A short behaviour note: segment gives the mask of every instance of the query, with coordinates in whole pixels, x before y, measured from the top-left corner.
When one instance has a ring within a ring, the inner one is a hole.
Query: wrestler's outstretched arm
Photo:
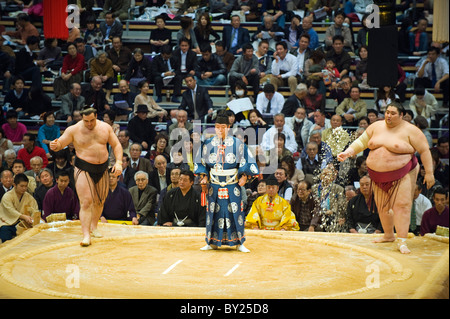
[[[342,162],[346,160],[346,159],[355,155],[363,151],[368,147],[368,143],[372,134],[372,132],[368,132],[368,129],[357,139],[343,152],[337,155],[337,159]]]
[[[56,152],[64,148],[73,142],[73,125],[72,127],[68,127],[60,137],[50,142],[49,146],[52,151]]]

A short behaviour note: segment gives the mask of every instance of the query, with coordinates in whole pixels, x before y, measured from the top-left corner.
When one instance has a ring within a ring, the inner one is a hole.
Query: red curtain
[[[44,34],[45,38],[55,38],[65,40],[67,40],[68,36],[68,28],[66,22],[68,15],[66,11],[67,5],[67,0],[44,0],[43,3],[44,14],[43,19],[43,26]]]

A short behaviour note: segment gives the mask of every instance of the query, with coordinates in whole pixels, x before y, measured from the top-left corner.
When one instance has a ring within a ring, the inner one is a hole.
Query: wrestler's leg
[[[104,201],[108,195],[109,187],[109,174],[105,173],[101,179],[96,186],[99,195],[103,200],[102,204],[98,202],[98,198],[97,194],[93,204],[90,229],[93,237],[103,237],[101,233],[97,230],[97,226],[103,211]]]
[[[83,239],[81,243],[82,246],[86,246],[90,245],[90,228],[92,217],[93,201],[93,197],[91,191],[90,183],[93,182],[87,179],[90,177],[87,177],[85,172],[79,170],[76,166],[74,171],[76,182],[75,186],[78,194],[80,205],[80,209],[79,216],[83,235]]]
[[[380,188],[374,183],[372,183],[373,192],[375,203],[376,204],[380,220],[383,228],[384,234],[382,237],[378,237],[373,240],[374,243],[391,242],[395,241],[394,228],[394,222],[392,214],[389,213],[389,204],[384,203],[383,199],[387,196],[384,191]]]
[[[403,253],[410,253],[410,251],[406,245],[406,237],[407,239],[410,223],[411,209],[414,196],[414,191],[418,173],[419,171],[419,166],[417,165],[415,169],[411,171],[406,175],[405,175],[400,182],[397,196],[393,206],[394,214],[394,223],[397,235],[399,250]]]

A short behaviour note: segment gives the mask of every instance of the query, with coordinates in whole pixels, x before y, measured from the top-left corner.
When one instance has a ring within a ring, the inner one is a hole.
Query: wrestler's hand
[[[424,179],[423,183],[426,184],[428,190],[429,189],[435,184],[435,179],[433,174],[432,173],[430,174],[431,173],[426,173],[424,177]]]
[[[111,171],[111,173],[115,175],[116,176],[120,176],[122,173],[122,163],[118,162],[116,162]]]
[[[56,152],[58,149],[58,139],[56,139],[52,141],[49,144],[49,146],[51,150]]]
[[[337,156],[338,161],[342,162],[346,160],[348,158],[353,156],[354,154],[352,153],[354,153],[352,149],[350,148],[349,147],[346,151],[342,152],[339,154]]]

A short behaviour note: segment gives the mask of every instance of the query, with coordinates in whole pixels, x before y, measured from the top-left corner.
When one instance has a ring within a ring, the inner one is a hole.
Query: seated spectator
[[[335,66],[336,66],[334,60],[330,58],[329,58],[327,59],[326,60],[326,65],[324,69],[322,70],[323,76],[323,81],[326,87],[330,89],[336,88],[337,87],[337,83],[340,77],[340,74],[338,70]]]
[[[1,127],[0,128],[0,163],[4,158],[5,151],[9,149],[14,151],[14,148],[12,143],[7,137],[6,139],[5,133]]]
[[[31,170],[31,165],[30,161],[32,157],[39,156],[43,161],[43,167],[46,167],[48,163],[48,158],[44,149],[36,145],[36,135],[28,132],[24,134],[23,141],[23,148],[19,150],[17,154],[17,158],[23,161],[27,170]]]
[[[350,76],[346,75],[347,76],[343,76],[335,89],[331,89],[330,92],[329,97],[330,99],[334,99],[337,103],[337,105],[339,105],[343,102],[345,98],[350,98],[351,88],[352,88]]]
[[[84,44],[95,49],[96,49],[102,46],[104,41],[104,37],[102,32],[98,26],[97,28],[97,23],[95,15],[92,15],[86,19],[86,28],[82,33],[82,39],[84,40]]]
[[[337,156],[351,141],[351,136],[344,128],[342,133],[338,135],[333,134],[333,131],[340,127],[342,128],[343,121],[341,116],[335,114],[330,118],[330,123],[331,127],[323,130],[321,134],[322,135],[322,139],[326,144],[334,146],[332,152],[333,156]]]
[[[331,127],[330,119],[326,118],[325,112],[321,110],[316,110],[314,113],[313,118],[314,122],[310,129],[309,135],[310,134],[311,135],[313,131],[319,131],[320,133],[326,129]]]
[[[52,140],[59,138],[61,134],[61,130],[59,126],[55,122],[55,115],[51,111],[44,114],[43,119],[43,125],[39,128],[37,136],[37,145],[43,148],[49,159],[50,155],[50,150],[48,146]]]
[[[275,147],[274,138],[276,134],[282,133],[286,136],[286,140],[285,144],[287,149],[292,153],[297,152],[297,148],[298,146],[295,140],[295,136],[293,131],[286,125],[285,118],[284,114],[281,113],[274,116],[274,125],[268,130],[264,134],[260,146],[263,151],[268,151]]]
[[[296,168],[302,171],[305,175],[305,179],[312,180],[319,175],[321,167],[321,163],[318,154],[319,151],[317,143],[313,142],[307,142],[304,151],[308,156],[303,156],[297,161]]]
[[[134,142],[141,144],[143,149],[149,151],[149,147],[153,144],[155,133],[154,125],[152,124],[152,120],[147,115],[149,111],[147,106],[142,104],[137,106],[136,115],[129,121],[128,126],[128,130],[130,135],[130,139]]]
[[[368,46],[368,37],[369,27],[368,29],[367,24],[370,20],[368,19],[369,13],[364,13],[361,19],[361,22],[362,26],[358,32],[357,35],[356,41],[354,45],[355,50],[358,50],[358,54],[363,46],[367,48]],[[400,49],[400,37],[399,40],[399,53],[401,52]],[[399,37],[400,35],[400,29],[399,31]],[[408,38],[408,36],[405,37]]]
[[[283,198],[287,201],[289,202],[291,200],[293,192],[293,188],[291,184],[287,179],[287,170],[284,168],[280,167],[275,171],[274,175],[276,179],[278,182],[278,195]]]
[[[379,120],[380,119],[378,111],[374,109],[370,109],[368,110],[367,111],[367,117],[369,120],[369,125]]]
[[[58,46],[58,39],[54,38],[46,38],[44,41],[44,48],[39,52],[38,59],[39,60],[45,61],[45,69],[55,70],[59,70],[61,68],[63,59],[61,47]]]
[[[267,40],[263,39],[263,40],[259,41],[258,47],[254,54],[255,54],[258,59],[259,63],[259,67],[260,75],[259,74],[260,80],[260,84],[264,84],[268,81],[270,81],[271,68],[273,57],[267,54],[269,47],[269,43]]]
[[[107,53],[104,51],[98,51],[95,58],[90,62],[90,78],[97,76],[102,80],[103,86],[106,92],[106,96],[105,97],[108,103],[112,103],[111,95],[113,84],[115,81],[113,66],[112,61],[107,57]]]
[[[284,134],[283,133],[279,133],[274,136],[274,147],[268,151],[266,151],[265,158],[269,160],[265,164],[272,163],[276,163],[275,167],[276,166],[279,166],[280,162],[281,164],[281,159],[286,156],[292,156],[292,152],[288,150],[285,146],[285,142],[286,138]]]
[[[6,192],[11,191],[9,190],[13,189],[13,173],[9,169],[5,169],[0,172],[0,201]]]
[[[427,120],[429,125],[431,125],[431,121],[434,116],[434,114],[438,107],[438,103],[436,99],[433,94],[429,93],[425,88],[421,87],[416,87],[414,90],[414,94],[410,100],[409,107],[414,114],[414,118],[419,115],[424,116]]]
[[[297,57],[297,68],[298,66],[297,77],[302,80],[306,79],[305,72],[305,64],[311,55],[312,51],[309,47],[310,39],[310,38],[309,34],[305,33],[303,33],[300,37],[298,41],[298,48],[295,50],[290,52]]]
[[[307,95],[307,88],[305,84],[303,83],[299,83],[301,84],[298,84],[293,94],[287,98],[285,102],[281,111],[281,113],[285,114],[286,117],[293,117],[295,114],[296,110],[300,107],[305,108],[305,99]]]
[[[238,56],[233,63],[232,67],[229,73],[229,83],[232,94],[235,94],[236,83],[238,80],[242,80],[246,86],[251,86],[253,90],[254,94],[254,100],[256,101],[259,91],[260,86],[259,81],[259,73],[258,58],[253,54],[254,52],[253,48],[251,44],[248,43],[243,45],[242,50],[242,55]]]
[[[427,59],[422,63],[416,75],[416,78],[414,82],[414,87],[421,86],[427,88],[434,88],[434,90],[438,92],[438,91],[442,90],[443,96],[443,100],[442,107],[448,107],[449,97],[449,67],[448,63],[444,58],[440,56],[440,49],[435,47],[431,47],[428,51],[427,55]]]
[[[171,183],[170,178],[170,173],[168,169],[167,168],[167,161],[165,157],[161,155],[159,155],[155,157],[154,162],[154,166],[155,170],[152,171],[149,176],[149,184],[152,186],[160,193],[162,189],[166,188]]]
[[[193,124],[190,122],[188,122],[188,113],[184,110],[179,109],[176,116],[177,121],[169,126],[169,147],[171,148],[176,142],[180,141],[183,136],[183,134],[186,134],[193,129]],[[178,129],[180,130],[175,130]],[[173,137],[172,135],[173,132]]]
[[[346,98],[341,104],[339,104],[335,111],[337,115],[339,115],[342,117],[345,124],[357,124],[358,120],[367,114],[367,106],[365,101],[360,98],[360,87],[352,87],[350,94],[350,98]]]
[[[300,36],[302,35],[303,31],[303,30],[300,24],[302,19],[299,15],[295,14],[294,14],[291,19],[291,23],[289,25],[285,25],[284,30],[284,39],[286,39],[288,44],[289,50],[295,50],[298,48]],[[289,3],[293,3],[291,0]],[[309,41],[308,44],[309,46]]]
[[[338,0],[333,0],[329,1],[325,0],[317,0],[311,9],[310,14],[310,16],[314,17],[315,15],[315,11],[319,10],[323,10],[327,14],[322,16],[321,16],[320,20],[324,20],[326,16],[330,17],[334,14],[332,13],[337,11],[340,7],[341,2]]]
[[[332,151],[330,147],[327,143],[322,140],[322,134],[321,136],[322,131],[318,130],[314,130],[310,133],[309,140],[311,142],[315,142],[318,146],[318,157],[321,169],[324,169],[333,159],[333,155]],[[306,149],[304,149],[301,154],[301,158],[306,157],[307,155]],[[297,168],[301,169],[301,168],[297,163]]]
[[[226,50],[234,55],[244,53],[244,46],[250,42],[250,37],[248,29],[242,27],[239,15],[231,15],[231,21],[230,25],[225,25],[223,29],[223,37],[222,39]]]
[[[93,47],[93,45],[86,44],[85,40],[82,38],[77,38],[74,42],[75,46],[76,44],[77,52],[80,54],[84,57],[84,70],[88,69],[91,60],[94,59],[97,52],[97,49]],[[100,49],[100,47],[97,48]]]
[[[274,22],[278,24],[281,28],[282,29],[284,29],[285,25],[286,15],[288,11],[287,6],[287,1],[278,1],[262,0],[262,4],[260,9],[264,20],[267,16],[271,16]]]
[[[261,143],[262,136],[261,132],[265,133],[269,128],[268,124],[264,121],[262,114],[256,109],[253,109],[249,111],[248,115],[248,119],[250,123],[250,127],[254,129],[255,134],[254,139],[247,136],[247,138],[246,143],[253,146]]]
[[[201,206],[201,200],[200,195],[193,187],[195,177],[192,171],[186,170],[181,171],[178,183],[178,187],[170,189],[164,197],[158,217],[158,224],[163,226],[196,227],[205,227],[206,215],[205,206]]]
[[[109,13],[112,13],[114,18],[118,18],[119,20],[124,21],[128,19],[128,10],[130,7],[130,1],[126,0],[106,0],[104,1],[103,10],[101,14],[100,14],[99,18],[103,18],[107,19]]]
[[[104,223],[108,223],[108,220],[114,220],[131,221],[133,225],[138,225],[138,221],[132,197],[129,191],[126,187],[123,187],[118,184],[118,176],[111,174],[109,176],[109,192],[104,204],[103,211],[101,217],[101,221]]]
[[[227,70],[227,75],[230,71],[232,66],[235,59],[235,56],[225,48],[224,43],[223,41],[218,41],[215,43],[215,47],[216,51],[215,54],[221,58]]]
[[[347,210],[347,218],[349,230],[350,233],[360,233],[364,234],[381,233],[383,232],[382,226],[379,218],[377,208],[374,200],[373,199],[373,193],[371,187],[371,180],[368,175],[364,175],[359,179],[360,189],[359,187],[360,193],[348,201]]]
[[[360,179],[364,176],[368,174],[368,172],[366,162],[366,156],[360,155],[361,156],[357,156],[355,161],[355,165],[350,168],[347,174],[346,183],[343,184],[350,185],[355,185],[355,182],[359,182]]]
[[[310,16],[305,16],[302,22],[302,26],[304,33],[307,33],[310,37],[310,42],[308,47],[312,50],[316,50],[319,46],[320,45],[319,40],[318,33],[313,29],[312,25],[314,18]]]
[[[181,96],[181,92],[182,80],[181,76],[176,74],[176,70],[180,69],[180,61],[172,55],[172,48],[168,45],[164,45],[166,46],[161,47],[160,55],[156,56],[153,60],[151,65],[152,67],[152,75],[154,86],[155,94],[157,97],[156,103],[160,103],[162,100],[162,88],[168,84],[173,85],[173,93],[172,102],[179,103],[178,97]],[[173,78],[166,78],[171,77]]]
[[[25,47],[21,48],[19,52],[15,53],[15,75],[19,75],[23,77],[27,81],[32,81],[31,86],[40,88],[42,85],[42,81],[41,72],[40,68],[45,66],[45,61],[41,60],[38,60],[38,56],[35,51],[39,51],[39,38],[35,36],[31,36],[27,38]]]
[[[319,216],[315,213],[318,209],[312,193],[312,185],[308,180],[304,180],[299,182],[296,188],[296,191],[293,196],[290,202],[292,210],[299,225],[299,231],[314,231],[318,226]]]
[[[177,41],[177,45],[179,45],[182,38],[186,38],[190,43],[190,47],[196,54],[200,54],[201,53],[199,47],[195,34],[194,30],[194,26],[193,19],[188,16],[184,16],[180,18],[180,25],[181,29],[178,30],[176,34]]]
[[[12,166],[14,162],[16,159],[16,153],[14,149],[7,149],[4,153],[2,164],[1,171],[6,170],[12,170]]]
[[[68,148],[66,148],[54,153],[52,157],[53,161],[47,165],[47,168],[52,171],[54,177],[55,176],[56,177],[60,172],[65,171],[69,171],[72,165],[71,166],[70,159],[70,152]],[[74,190],[75,191],[76,190],[72,188],[72,190]]]
[[[85,98],[85,104],[96,109],[98,117],[101,118],[106,110],[110,109],[105,93],[102,88],[102,79],[98,76],[94,76],[89,83],[82,85],[82,91],[81,95]]]
[[[394,91],[392,87],[388,86],[383,86],[385,87],[380,87],[377,92],[377,98],[376,96],[375,106],[378,112],[384,114],[388,105],[390,105],[394,101],[399,99],[399,97]]]
[[[200,47],[202,57],[198,61],[195,67],[195,74],[198,85],[203,86],[218,86],[227,84],[226,74],[226,70],[225,66],[222,61],[222,59],[215,54],[212,53],[212,49],[210,44],[205,44]]]
[[[427,31],[428,21],[424,18],[419,18],[417,22],[417,25],[415,31],[411,31],[409,32],[409,36],[410,52],[413,52],[413,56],[415,52],[425,52],[428,50],[430,41]]]
[[[27,170],[24,174],[28,176],[34,177],[38,186],[40,185],[40,181],[39,176],[41,171],[44,167],[43,168],[44,161],[43,163],[43,158],[39,156],[35,156],[30,159],[30,163],[31,169]]]
[[[271,78],[270,83],[274,85],[275,89],[278,89],[279,86],[289,86],[291,94],[293,94],[298,84],[297,72],[298,68],[297,59],[295,56],[288,52],[287,46],[286,42],[281,41],[276,44],[276,51],[274,55],[274,59],[272,63],[272,74]]]
[[[189,120],[194,120],[203,119],[206,115],[212,113],[213,102],[210,96],[206,87],[197,85],[197,82],[194,76],[188,74],[185,78],[187,89],[183,92],[179,110],[183,110],[187,112],[187,116]]]
[[[366,46],[361,46],[358,53],[360,60],[358,61],[357,62],[354,74],[355,78],[355,80],[358,84],[358,86],[362,89],[366,89],[370,88],[370,87],[367,82],[368,60],[368,47]]]
[[[435,233],[438,226],[445,227],[449,228],[449,207],[445,204],[448,199],[448,193],[443,188],[439,187],[434,191],[433,198],[434,203],[433,207],[426,211],[423,215],[421,223],[420,231],[421,237],[428,233]]]
[[[133,112],[136,95],[135,93],[130,92],[128,83],[126,80],[122,80],[118,83],[119,93],[114,93],[113,100],[113,104],[111,108],[116,114],[116,119],[118,120],[127,121],[129,117]]]
[[[117,36],[121,38],[122,38],[123,30],[123,26],[121,22],[117,19],[116,20],[117,15],[113,12],[105,10],[106,11],[102,12],[103,15],[105,20],[100,23],[99,28],[102,33],[103,37],[103,40],[105,44],[111,43],[113,37]]]
[[[36,188],[33,194],[33,196],[37,202],[39,208],[42,212],[43,206],[43,202],[46,194],[48,190],[52,188],[54,185],[54,180],[52,171],[47,168],[43,168],[45,169],[42,169],[39,175],[39,181],[40,183]]]
[[[438,151],[437,155],[438,154],[440,159],[447,159],[448,161],[449,155],[449,140],[448,136],[442,136],[438,138],[436,146],[433,148]]]
[[[11,169],[14,175],[25,173],[26,168],[23,160],[19,159],[15,159],[12,165],[12,169]],[[37,186],[36,181],[32,176],[28,176],[26,175],[29,181],[27,190],[32,196]]]
[[[293,130],[298,147],[299,151],[303,150],[308,140],[311,127],[314,124],[306,118],[306,110],[302,107],[298,107],[293,117],[289,118],[286,118],[286,124]]]
[[[211,24],[210,15],[208,12],[204,12],[199,16],[199,20],[194,28],[194,32],[199,48],[201,49],[203,45],[210,45],[216,41],[220,40],[220,35],[213,29]]]
[[[150,52],[159,53],[162,46],[165,45],[170,45],[171,43],[171,30],[167,29],[166,27],[165,20],[164,16],[160,15],[155,18],[155,21],[157,28],[152,30],[150,33],[150,37],[149,41],[150,45]]]
[[[258,0],[238,0],[240,1],[235,1],[234,4],[233,11],[240,11],[245,12],[245,20],[246,22],[253,21],[260,21],[260,10],[258,6]]]
[[[42,87],[32,86],[29,92],[29,101],[28,108],[25,113],[25,116],[28,117],[40,116],[42,114],[52,110],[53,109],[51,97],[45,93]]]
[[[122,173],[118,179],[119,186],[125,187],[125,188],[129,189],[134,186],[136,186],[136,181],[135,183],[134,177],[136,170],[132,168],[130,163],[131,159],[130,155],[126,153],[123,154]]]
[[[26,13],[21,13],[17,15],[16,22],[17,29],[14,31],[6,31],[2,33],[9,36],[10,36],[13,42],[21,45],[25,45],[27,41],[28,37],[32,36],[39,37],[39,32],[35,26],[30,22],[30,16]]]
[[[179,77],[180,76],[183,80],[187,75],[195,75],[195,71],[197,66],[197,54],[190,49],[190,41],[185,38],[180,40],[179,47],[175,50],[173,54],[175,58],[177,58],[180,62],[180,68],[175,71]]]
[[[265,117],[271,119],[275,115],[282,112],[283,106],[286,103],[282,94],[276,91],[275,86],[269,83],[264,85],[263,92],[259,93],[256,99],[256,109]],[[289,113],[284,115],[289,116]]]
[[[18,115],[17,111],[13,109],[14,110],[8,110],[6,114],[6,119],[7,123],[4,123],[2,126],[6,138],[10,140],[14,145],[18,146],[22,145],[23,137],[26,132],[27,134],[27,127],[22,123],[18,122]]]
[[[137,215],[139,225],[152,226],[155,224],[156,220],[155,212],[156,210],[156,203],[158,191],[153,186],[149,185],[148,173],[143,171],[136,171],[134,178],[136,182],[136,186],[134,186],[129,189]]]
[[[312,51],[308,59],[304,63],[304,69],[303,73],[305,81],[313,81],[311,80],[317,81],[322,84],[321,92],[326,90],[322,80],[323,76],[322,70],[326,67],[325,54],[322,50],[318,49]]]
[[[433,162],[434,174],[435,179],[445,188],[448,188],[449,184],[449,165],[445,163],[440,159],[440,155],[438,149],[434,148],[430,149]]]
[[[153,166],[151,162],[146,158],[140,156],[142,152],[142,145],[134,141],[130,148],[130,157],[129,166],[135,171],[143,171],[148,173],[149,175],[153,170]]]
[[[45,195],[42,208],[43,208],[42,218],[45,220],[52,214],[59,213],[66,213],[66,220],[78,220],[80,207],[78,199],[75,193],[69,186],[69,172],[65,171],[60,171],[56,177],[56,185],[48,190]]]
[[[352,59],[348,53],[344,49],[344,37],[340,35],[335,35],[332,40],[332,48],[326,53],[325,60],[332,59],[335,63],[336,67],[340,74],[341,79],[344,75],[348,75],[350,71],[350,67],[352,62]]]
[[[245,221],[245,227],[253,229],[274,230],[299,230],[299,226],[294,214],[291,210],[289,202],[278,195],[278,188],[279,190],[278,181],[272,176],[266,180],[267,187],[266,185],[267,190],[265,195],[259,197],[254,201]]]
[[[33,221],[30,215],[30,210],[34,211],[38,211],[38,206],[32,195],[27,193],[28,181],[27,177],[23,174],[19,174],[14,177],[14,188],[3,195],[0,205],[0,238],[2,243],[12,239],[16,236],[16,224],[21,220],[31,228]]]
[[[5,52],[1,51],[0,52],[0,78],[3,82],[3,87],[1,93],[4,95],[6,95],[10,89],[11,85],[11,80],[13,79],[13,75],[15,66],[15,62],[14,57],[11,56]]]
[[[55,79],[54,84],[54,90],[55,96],[58,100],[63,95],[69,92],[70,86],[73,83],[81,83],[83,79],[83,71],[85,68],[85,60],[82,54],[78,53],[76,45],[72,43],[67,46],[68,54],[64,57],[63,64],[61,71],[61,76]]]
[[[77,110],[81,110],[85,104],[85,98],[81,94],[82,91],[80,83],[75,83],[70,84],[68,93],[61,96],[61,106],[60,110],[57,114],[56,118],[59,120],[66,120],[68,124],[73,120],[72,113]]]
[[[416,236],[420,234],[420,227],[424,213],[428,210],[432,208],[432,204],[430,200],[425,196],[422,193],[424,186],[421,182],[417,181],[414,192],[414,199],[413,204],[411,210],[410,232],[414,233]]]
[[[174,170],[190,170],[190,168],[189,164],[184,161],[183,152],[182,148],[177,149],[175,148],[171,148],[171,159],[169,163],[167,165],[167,169],[170,171],[171,183],[168,187],[168,189],[171,184],[173,188],[178,186],[175,185],[179,182],[177,178],[175,184],[174,182],[174,175],[173,177]]]
[[[268,14],[263,17],[263,24],[259,25],[256,31],[252,37],[253,45],[254,49],[256,50],[258,46],[260,41],[264,39],[269,42],[269,51],[274,52],[276,49],[276,44],[283,39],[284,35],[284,31],[282,27],[276,23],[273,16]]]
[[[167,162],[171,161],[170,160],[170,155],[168,151],[168,141],[169,143],[168,137],[166,134],[161,132],[155,137],[155,141],[154,145],[152,145],[151,149],[145,156],[145,158],[148,158],[152,164],[153,166],[156,156],[160,155],[165,157]]]
[[[135,97],[134,104],[134,111],[137,112],[137,107],[140,105],[146,105],[148,110],[147,117],[156,121],[162,121],[164,117],[168,115],[167,111],[161,108],[154,100],[152,96],[148,95],[149,91],[149,82],[144,80],[138,83],[138,90],[141,92]]]
[[[129,152],[131,145],[130,137],[129,134],[128,130],[124,129],[126,130],[120,130],[118,134],[118,138],[121,145],[123,149],[123,152],[129,156],[130,155]]]
[[[132,54],[131,50],[127,47],[123,46],[122,39],[116,36],[112,38],[112,48],[107,51],[107,55],[109,59],[110,59],[112,63],[112,67],[114,71],[114,79],[116,79],[119,74],[124,77],[127,71],[129,65],[132,58]]]
[[[414,118],[413,122],[415,126],[421,130],[425,136],[428,142],[430,148],[434,147],[433,146],[433,138],[428,128],[429,127],[428,122],[426,118],[420,115],[419,115],[415,117]]]
[[[326,51],[330,50],[333,43],[333,37],[336,35],[341,35],[344,39],[343,43],[344,47],[347,51],[353,51],[353,42],[352,35],[351,31],[349,27],[344,25],[345,13],[341,10],[336,10],[334,17],[334,24],[330,25],[327,29],[325,33],[325,39]]]
[[[23,77],[19,76],[15,76],[12,81],[12,89],[8,91],[4,99],[4,103],[6,106],[9,102],[9,108],[13,109],[17,112],[19,117],[24,117],[25,113],[29,108],[29,89],[24,87],[25,85],[25,81]]]
[[[307,116],[309,118],[313,118],[315,110],[320,110],[325,111],[326,97],[325,95],[319,92],[320,85],[318,81],[313,80],[307,82],[307,92],[303,99],[303,104],[306,110]]]
[[[130,86],[131,92],[135,93],[139,92],[137,90],[138,83],[144,80],[148,81],[150,83],[151,78],[151,74],[152,68],[150,60],[144,57],[144,52],[141,48],[136,48],[133,52],[133,56],[128,67],[127,72],[125,76],[125,80],[129,82]]]

